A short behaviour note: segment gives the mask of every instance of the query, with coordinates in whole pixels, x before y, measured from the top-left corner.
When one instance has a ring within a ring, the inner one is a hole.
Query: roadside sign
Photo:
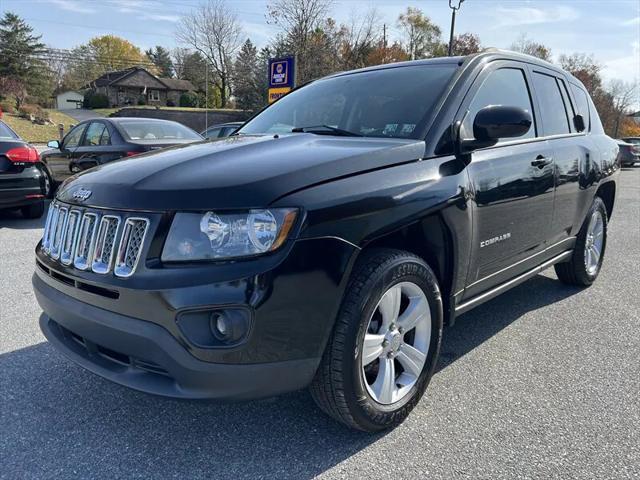
[[[269,72],[269,80],[268,99],[269,103],[272,103],[292,90],[295,86],[295,57],[283,57],[285,58],[270,59],[268,64]]]

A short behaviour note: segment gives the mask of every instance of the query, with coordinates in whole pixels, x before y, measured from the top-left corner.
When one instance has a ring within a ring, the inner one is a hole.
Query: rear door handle
[[[551,157],[545,157],[542,155],[538,155],[535,160],[531,162],[531,165],[535,167],[541,168],[553,162],[553,158]]]

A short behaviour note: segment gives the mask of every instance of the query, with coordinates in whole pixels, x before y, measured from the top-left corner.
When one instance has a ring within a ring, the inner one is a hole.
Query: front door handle
[[[531,165],[535,167],[542,168],[547,165],[553,162],[553,158],[551,157],[546,157],[542,155],[538,155],[535,160],[531,162]]]

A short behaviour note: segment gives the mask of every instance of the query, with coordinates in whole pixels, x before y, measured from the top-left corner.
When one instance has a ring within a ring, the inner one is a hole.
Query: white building
[[[84,97],[82,94],[75,91],[66,91],[59,93],[56,97],[56,109],[61,110],[69,110],[71,109],[82,108],[82,104]]]

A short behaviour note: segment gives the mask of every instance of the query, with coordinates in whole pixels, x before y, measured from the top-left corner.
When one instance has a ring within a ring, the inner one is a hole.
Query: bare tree
[[[276,44],[273,49],[279,53],[287,53],[296,55],[298,75],[297,83],[301,84],[313,79],[322,74],[325,69],[319,63],[318,54],[322,53],[318,48],[328,40],[332,40],[323,33],[329,28],[334,28],[331,22],[327,25],[329,11],[333,0],[276,0],[267,5],[269,21],[280,27],[282,31],[275,40]]]
[[[352,13],[348,27],[343,27],[342,32],[344,38],[341,50],[343,68],[348,69],[360,68],[368,65],[368,61],[371,54],[377,47],[381,39],[380,18],[378,12],[375,8],[371,8],[363,14]]]
[[[176,32],[177,39],[197,51],[209,62],[216,76],[211,81],[219,92],[221,107],[226,107],[228,99],[228,94],[231,83],[231,74],[233,67],[233,59],[242,42],[242,30],[236,14],[231,11],[224,0],[209,0],[181,19]]]
[[[551,49],[543,44],[530,39],[527,37],[526,33],[522,33],[518,38],[509,48],[510,50],[530,55],[546,61],[551,61]]]
[[[624,118],[629,112],[630,107],[637,101],[637,84],[632,82],[625,82],[621,80],[613,80],[608,84],[607,93],[612,97],[612,107],[615,118],[613,128],[613,136],[617,138],[619,133],[620,126]]]

